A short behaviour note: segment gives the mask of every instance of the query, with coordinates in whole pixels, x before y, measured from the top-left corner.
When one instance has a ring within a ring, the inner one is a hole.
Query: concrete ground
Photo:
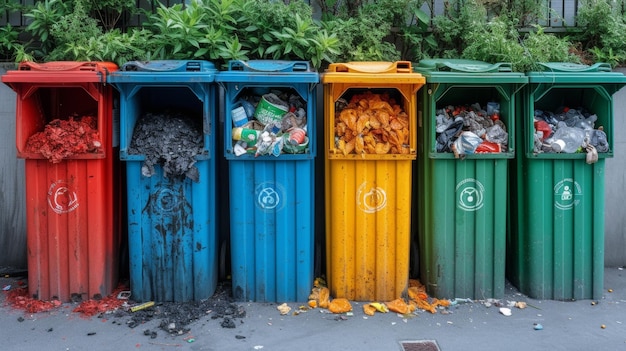
[[[173,336],[159,329],[159,320],[152,320],[130,329],[123,318],[115,318],[113,314],[90,318],[71,312],[75,305],[67,303],[49,312],[29,314],[6,305],[5,294],[0,294],[0,350],[212,350],[380,350],[437,351],[431,347],[435,343],[441,351],[492,350],[514,351],[519,350],[626,350],[626,269],[620,268],[605,268],[605,292],[603,298],[597,301],[585,300],[567,302],[529,299],[507,283],[506,296],[500,302],[506,305],[510,301],[525,301],[529,307],[522,309],[513,307],[511,317],[501,314],[498,307],[480,301],[459,303],[435,314],[420,312],[411,318],[405,318],[394,313],[363,315],[362,303],[352,302],[353,315],[337,315],[318,309],[298,314],[279,315],[277,304],[259,303],[238,303],[246,309],[246,317],[235,320],[236,328],[222,328],[219,319],[212,319],[208,315],[191,324],[189,333]],[[402,342],[429,340],[431,344],[409,345]],[[0,278],[1,287],[13,283],[11,278]],[[145,330],[158,331],[155,338],[143,334]],[[303,302],[288,304],[296,310]],[[539,323],[543,330],[536,330]]]

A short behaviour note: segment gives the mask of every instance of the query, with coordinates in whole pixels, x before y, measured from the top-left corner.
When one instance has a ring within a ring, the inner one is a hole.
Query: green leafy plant
[[[121,64],[128,60],[169,59],[207,59],[222,67],[231,59],[259,59],[310,60],[318,70],[329,62],[419,60],[429,57],[465,58],[493,62],[511,62],[516,70],[527,70],[540,61],[604,61],[616,66],[626,62],[626,23],[621,12],[625,0],[582,0],[577,19],[579,30],[566,33],[546,33],[542,27],[533,23],[546,18],[550,10],[545,2],[533,0],[446,0],[444,13],[431,18],[433,2],[424,0],[316,0],[322,13],[314,16],[313,9],[305,0],[189,0],[170,6],[160,3],[154,12],[146,15],[145,23],[139,28],[123,28],[125,16],[143,12],[135,2],[123,0],[42,0],[24,8],[14,1],[0,2],[0,10],[8,11],[23,10],[28,23],[25,33],[9,25],[0,28],[0,57],[17,60],[108,60]],[[146,0],[149,5],[155,0]]]
[[[95,19],[88,16],[84,6],[83,0],[75,0],[74,7],[72,13],[64,16],[53,25],[50,31],[50,34],[56,45],[48,55],[49,60],[91,60],[95,55],[93,48],[89,41],[102,36],[102,31]]]
[[[587,51],[591,53],[595,61],[607,62],[614,66],[626,62],[626,22],[624,17],[620,12],[624,5],[624,1],[594,0],[584,0],[576,17],[578,26],[570,31],[573,40],[578,41],[583,51]]]
[[[567,36],[562,37],[552,34],[545,33],[543,28],[538,25],[534,25],[535,30],[528,33],[523,40],[522,43],[526,51],[526,60],[523,70],[531,70],[537,68],[535,63],[542,62],[568,62],[581,63],[581,58],[572,52],[573,43],[569,41]]]
[[[239,59],[258,59],[311,60],[316,67],[320,67],[324,60],[330,60],[332,54],[336,52],[337,41],[335,36],[325,31],[319,23],[313,20],[311,8],[302,1],[292,2],[288,4],[267,0],[214,0],[202,1],[194,0],[185,6],[179,5],[168,7],[161,5],[145,25],[154,33],[152,38],[154,50],[150,56],[154,58],[171,59],[197,58],[215,61],[219,65],[224,65],[228,60]]]
[[[19,32],[13,27],[9,23],[4,27],[0,27],[0,56],[5,57],[11,57],[19,44],[18,39]]]
[[[361,9],[356,17],[346,18],[337,17],[324,22],[324,27],[331,33],[336,33],[338,46],[337,50],[339,53],[335,59],[339,61],[395,61],[400,59],[401,55],[395,45],[386,39],[391,33],[392,27],[392,23],[389,12],[384,11],[381,5],[376,11],[368,12]]]
[[[203,36],[203,29],[207,27],[205,19],[206,13],[200,1],[192,1],[191,4],[183,8],[182,4],[178,4],[171,7],[160,5],[155,15],[151,17],[148,26],[154,33],[153,40],[156,51],[152,53],[152,58],[167,59],[173,59],[196,58],[203,55],[200,50],[200,41]]]
[[[47,55],[49,51],[53,49],[56,45],[53,38],[51,36],[51,32],[54,25],[71,12],[71,8],[69,7],[68,3],[61,0],[45,0],[36,3],[36,4],[31,10],[23,15],[30,20],[30,24],[25,28],[27,30],[39,44],[39,48],[33,52],[38,56],[43,57]]]
[[[115,29],[117,24],[124,15],[132,15],[141,12],[141,9],[137,8],[137,4],[135,1],[121,0],[99,0],[95,1],[90,1],[89,4],[84,4],[88,13],[92,13],[104,29],[106,31]],[[149,1],[150,4],[153,1]]]

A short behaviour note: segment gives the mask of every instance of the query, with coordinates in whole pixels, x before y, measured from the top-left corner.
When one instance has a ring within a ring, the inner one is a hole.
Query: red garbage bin
[[[27,226],[28,284],[30,296],[43,300],[57,299],[67,301],[101,297],[110,294],[117,285],[120,235],[120,222],[119,163],[116,150],[118,137],[114,137],[113,91],[111,86],[105,84],[107,72],[118,69],[114,63],[88,62],[51,62],[43,64],[21,63],[17,70],[8,71],[1,79],[17,93],[16,116],[16,144],[18,157],[25,159]]]

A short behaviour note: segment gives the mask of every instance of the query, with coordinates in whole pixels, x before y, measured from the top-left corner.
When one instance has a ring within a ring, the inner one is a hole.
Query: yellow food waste
[[[328,308],[330,312],[337,314],[352,311],[352,307],[350,303],[347,299],[343,298],[336,298],[331,301]]]
[[[355,94],[345,108],[340,111],[336,111],[335,126],[336,148],[345,155],[353,153],[358,154],[408,154],[410,149],[409,140],[409,116],[396,101],[387,94],[376,94],[368,91],[361,94]]]

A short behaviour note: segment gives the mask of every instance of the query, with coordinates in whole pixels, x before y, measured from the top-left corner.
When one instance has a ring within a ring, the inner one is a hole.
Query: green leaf
[[[281,46],[277,44],[275,44],[266,49],[265,53],[268,54],[270,54],[276,52],[278,50],[280,50]]]
[[[195,47],[198,48],[200,47],[199,42],[197,40],[193,39],[188,39],[189,44],[190,44]]]
[[[424,38],[427,43],[432,47],[437,47],[438,45],[437,41],[435,40],[434,35],[431,34]]]
[[[194,53],[194,57],[201,57],[205,55],[209,50],[208,48],[200,48]]]
[[[415,17],[419,20],[420,23],[428,25],[430,22],[430,17],[427,13],[422,10],[418,8],[416,8],[414,12]]]

